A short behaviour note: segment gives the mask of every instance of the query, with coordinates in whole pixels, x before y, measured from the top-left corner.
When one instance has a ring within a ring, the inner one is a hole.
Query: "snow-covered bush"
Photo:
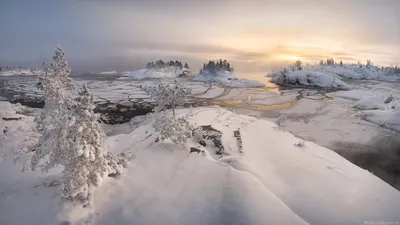
[[[179,106],[183,105],[185,102],[185,97],[191,93],[191,89],[186,88],[181,85],[176,79],[173,84],[160,83],[156,86],[149,86],[141,88],[155,101],[156,105],[153,110],[156,116],[156,120],[154,126],[159,135],[160,140],[169,139],[176,143],[184,143],[187,139],[191,137],[191,132],[192,128],[188,122],[185,118],[181,118],[177,119],[175,110]],[[169,106],[172,109],[173,115],[171,119],[166,111]]]
[[[162,141],[169,139],[175,143],[184,143],[192,136],[192,132],[193,128],[185,118],[172,119],[167,116],[164,114],[157,118],[156,119],[155,128],[156,132],[159,132],[159,139]]]

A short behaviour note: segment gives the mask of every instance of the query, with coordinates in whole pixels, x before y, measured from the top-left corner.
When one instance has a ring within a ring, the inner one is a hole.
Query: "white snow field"
[[[2,71],[0,72],[0,76],[19,76],[28,75],[32,75],[36,76],[44,72],[38,69],[10,69],[12,70]]]
[[[173,66],[169,66],[169,67],[154,69],[139,69],[141,70],[122,72],[123,76],[119,79],[127,79],[127,78],[140,80],[143,79],[150,79],[171,78],[175,78],[185,75],[183,74],[188,74],[191,72],[186,68],[181,68]]]
[[[218,71],[214,73],[204,72],[196,76],[193,80],[198,81],[200,81],[208,83],[217,83],[221,84],[225,86],[232,87],[244,88],[245,87],[263,87],[266,85],[258,81],[245,79],[240,79],[232,73],[228,71]]]
[[[315,87],[346,90],[352,89],[352,87],[346,83],[346,80],[352,79],[353,80],[399,80],[399,77],[390,75],[390,70],[386,69],[383,70],[375,66],[368,67],[364,66],[361,69],[359,66],[353,65],[314,65],[310,66],[305,66],[301,71],[289,71],[285,74],[278,72],[271,73],[266,76],[272,77],[272,81],[278,84],[293,86]]]
[[[16,113],[21,108],[6,102],[0,102],[0,110],[2,117],[22,118],[18,120],[0,120],[0,128],[3,134],[0,138],[0,225],[51,224],[92,224],[96,225],[123,224],[183,224],[323,224],[364,224],[369,221],[400,221],[400,192],[367,171],[359,168],[332,151],[311,142],[305,142],[301,148],[294,145],[302,141],[268,121],[249,116],[239,115],[218,107],[208,107],[178,110],[178,116],[189,115],[188,120],[196,127],[203,125],[211,125],[222,132],[222,143],[226,152],[222,157],[215,154],[215,149],[210,145],[204,147],[196,143],[193,139],[185,145],[178,145],[171,142],[156,143],[152,118],[148,117],[129,133],[108,137],[106,144],[111,152],[133,151],[135,158],[120,177],[106,179],[102,186],[95,190],[93,206],[85,208],[62,202],[57,194],[58,187],[51,181],[60,176],[60,170],[56,169],[47,174],[36,172],[20,172],[20,168],[13,164],[14,153],[25,141],[34,139],[33,121],[31,117],[24,116]],[[233,131],[240,129],[243,150],[239,151],[237,141],[233,135]],[[190,147],[196,147],[206,153],[189,153]]]

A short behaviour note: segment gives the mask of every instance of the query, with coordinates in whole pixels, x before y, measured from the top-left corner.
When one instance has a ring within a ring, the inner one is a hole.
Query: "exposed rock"
[[[224,151],[224,148],[221,141],[222,133],[222,132],[214,128],[210,125],[205,125],[198,127],[192,131],[192,135],[199,140],[197,142],[203,146],[206,146],[206,140],[211,140],[216,148],[219,150],[215,153],[218,155],[222,155]]]
[[[393,100],[393,96],[391,94],[389,97],[385,99],[384,103],[386,104],[391,102]]]
[[[13,118],[2,117],[2,120],[7,121],[15,121],[23,119],[21,117]]]
[[[194,147],[191,147],[190,149],[190,153],[203,153],[204,151]]]
[[[242,143],[241,132],[240,134],[240,129],[239,129],[235,131],[233,131],[233,132],[235,139],[236,137],[238,149],[240,153],[243,153]]]

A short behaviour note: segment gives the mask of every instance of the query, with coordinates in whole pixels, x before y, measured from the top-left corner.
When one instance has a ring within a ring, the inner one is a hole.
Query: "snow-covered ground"
[[[378,125],[382,127],[394,130],[400,133],[400,85],[395,83],[380,82],[380,83],[368,88],[363,88],[355,90],[344,92],[339,92],[333,93],[330,95],[354,102],[354,107],[362,110],[355,115],[367,121]]]
[[[141,70],[122,72],[123,76],[119,79],[126,79],[128,78],[141,80],[142,79],[150,79],[171,78],[175,78],[188,75],[190,72],[189,70],[185,68],[181,68],[173,66],[169,66],[169,67],[160,68],[156,69],[139,69]]]
[[[98,73],[96,74],[103,75],[118,75],[118,72],[116,71],[105,71],[103,72]]]
[[[137,128],[129,133],[108,137],[107,144],[109,150],[115,152],[132,151],[136,157],[122,176],[115,178],[109,178],[95,191],[93,207],[83,208],[70,205],[62,205],[57,194],[57,187],[49,181],[60,176],[58,168],[48,174],[37,172],[19,172],[19,168],[13,164],[13,153],[22,141],[34,135],[32,118],[16,114],[16,107],[4,102],[0,102],[0,112],[8,117],[22,117],[16,121],[0,121],[0,129],[8,129],[2,137],[0,156],[0,225],[51,224],[94,224],[225,224],[364,224],[369,221],[399,221],[400,193],[374,175],[356,166],[330,150],[310,142],[305,142],[303,147],[294,146],[302,141],[280,129],[273,123],[250,116],[239,115],[218,107],[212,107],[178,110],[178,116],[190,114],[189,120],[194,126],[211,125],[222,132],[222,143],[226,152],[221,156],[214,154],[215,150],[211,145],[204,147],[196,143],[194,139],[185,145],[176,145],[171,142],[155,143],[155,138],[152,118],[148,118],[139,124]],[[239,129],[243,148],[240,152],[233,132]],[[190,146],[206,151],[204,154],[189,153]]]
[[[204,71],[204,72],[196,76],[193,80],[198,81],[200,81],[208,83],[217,83],[230,87],[237,87],[241,88],[248,87],[263,87],[266,85],[265,84],[258,81],[245,79],[240,79],[231,72],[227,71],[218,71],[214,73],[209,73],[211,72]]]
[[[348,90],[352,88],[351,86],[347,84],[345,80],[372,80],[395,81],[400,81],[400,76],[392,74],[390,70],[386,69],[383,70],[375,66],[368,67],[364,66],[361,69],[359,66],[345,65],[342,66],[338,65],[313,65],[311,66],[305,66],[301,71],[287,71],[286,73],[278,72],[268,74],[267,76],[271,77],[273,82],[280,84],[292,86],[315,87],[334,89]]]
[[[41,74],[44,72],[38,69],[10,69],[12,70],[2,71],[0,72],[0,76],[15,76],[28,75],[32,75],[36,76]]]

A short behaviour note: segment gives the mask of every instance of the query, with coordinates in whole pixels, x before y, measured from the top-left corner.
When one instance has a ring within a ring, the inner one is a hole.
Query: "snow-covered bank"
[[[300,71],[293,71],[278,75],[278,74],[271,76],[272,80],[271,81],[278,84],[288,85],[292,86],[315,87],[334,89],[349,90],[351,89],[351,86],[342,81],[335,76],[329,74],[318,72],[302,70]]]
[[[244,79],[240,79],[231,72],[227,71],[218,71],[211,73],[207,71],[204,71],[197,76],[192,80],[199,81],[210,83],[217,83],[221,84],[225,86],[234,87],[244,88],[245,87],[263,87],[266,85],[262,83],[261,82],[252,80]]]
[[[360,89],[348,91],[342,91],[329,94],[332,96],[341,98],[349,101],[354,102],[354,107],[361,110],[365,110],[357,113],[355,115],[369,122],[379,125],[379,126],[400,132],[400,91],[398,90],[398,86],[388,83],[382,82],[379,84],[375,85],[371,88],[365,89]]]
[[[123,79],[128,78],[141,80],[142,79],[150,79],[171,78],[175,78],[183,76],[187,76],[190,72],[187,68],[181,68],[174,66],[170,66],[162,68],[141,69],[140,70],[123,72],[123,76],[119,79]]]
[[[360,67],[356,65],[314,65],[310,66],[306,66],[300,70],[295,71],[287,70],[271,73],[266,76],[272,77],[272,81],[278,84],[294,86],[312,87],[329,88],[348,90],[352,87],[341,80],[347,79],[358,80],[399,80],[400,78],[391,74],[391,70],[383,69],[373,66],[365,67],[367,66]]]
[[[133,151],[136,157],[123,175],[117,178],[107,178],[102,186],[95,190],[93,208],[61,208],[56,191],[47,180],[59,176],[57,169],[50,174],[35,172],[19,173],[17,167],[13,165],[10,155],[3,157],[0,168],[0,225],[15,224],[58,224],[62,221],[99,225],[105,224],[267,224],[363,224],[367,221],[399,221],[400,193],[370,173],[357,167],[330,150],[307,141],[303,147],[294,146],[301,141],[291,134],[276,128],[275,124],[249,116],[237,115],[218,107],[200,108],[178,110],[178,117],[190,113],[189,122],[197,127],[203,125],[211,125],[222,132],[221,140],[225,151],[222,156],[214,155],[215,149],[211,144],[204,147],[196,143],[194,139],[185,146],[174,144],[170,142],[156,143],[152,119],[148,118],[129,134],[122,134],[108,138],[107,144],[112,152]],[[19,121],[0,121],[11,129],[3,137],[8,139],[18,140],[28,134],[22,127],[32,127],[34,123],[26,123],[30,118],[26,117]],[[13,151],[16,141],[1,142],[1,154]],[[239,130],[243,149],[240,152],[234,132]],[[195,147],[206,152],[204,155],[195,153],[189,154],[189,147]],[[0,108],[14,115],[10,105]]]

